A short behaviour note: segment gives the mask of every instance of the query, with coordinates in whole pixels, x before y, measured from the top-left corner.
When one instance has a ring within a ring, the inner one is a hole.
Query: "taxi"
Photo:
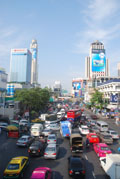
[[[4,176],[3,179],[7,179],[11,178],[9,179],[13,179],[16,178],[14,179],[22,178],[24,173],[24,171],[27,165],[28,165],[29,159],[28,157],[24,156],[17,156],[19,157],[12,158],[10,162],[9,162],[7,167],[4,172]]]
[[[91,143],[99,143],[100,142],[99,138],[96,133],[90,133],[85,137],[88,138],[90,144]]]
[[[98,157],[106,157],[106,154],[111,154],[112,152],[109,148],[107,144],[103,143],[96,143],[98,144],[93,144],[94,151],[95,151]]]
[[[32,175],[30,179],[51,179],[52,177],[52,170],[50,168],[46,167],[38,167],[40,168],[36,168],[32,173]]]

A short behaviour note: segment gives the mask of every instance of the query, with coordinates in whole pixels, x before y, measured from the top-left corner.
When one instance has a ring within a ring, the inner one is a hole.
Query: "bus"
[[[81,109],[72,109],[68,111],[67,112],[67,120],[71,122],[73,122],[79,120],[80,120],[81,114]]]

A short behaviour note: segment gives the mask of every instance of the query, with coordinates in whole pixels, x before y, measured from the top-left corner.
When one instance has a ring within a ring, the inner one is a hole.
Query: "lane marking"
[[[85,159],[88,160],[87,154],[86,156],[85,154]]]
[[[94,179],[96,179],[95,173],[92,171],[92,172]]]

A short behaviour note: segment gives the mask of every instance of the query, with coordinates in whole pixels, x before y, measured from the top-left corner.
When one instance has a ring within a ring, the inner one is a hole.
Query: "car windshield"
[[[111,136],[107,135],[104,135],[104,138],[107,139],[111,139]]]
[[[7,168],[7,169],[11,170],[15,170],[19,169],[19,164],[9,164]]]
[[[39,141],[37,141],[31,144],[33,145],[30,146],[38,146],[39,145]]]
[[[83,165],[81,161],[79,160],[74,160],[76,161],[72,161],[71,164],[71,168],[74,169],[78,169],[79,168],[80,169],[81,168],[82,170],[83,166]]]
[[[26,138],[20,138],[21,141],[26,141],[28,139]]]
[[[32,131],[38,131],[38,128],[32,128]]]
[[[55,137],[54,136],[50,136],[47,138],[51,139],[55,139]]]
[[[107,147],[101,147],[101,150],[106,150],[106,151],[110,149]]]
[[[106,125],[102,125],[102,128],[108,128],[108,126]]]
[[[47,147],[46,151],[55,151],[55,147]]]
[[[115,132],[111,132],[111,134],[115,135],[119,135]]]
[[[91,135],[92,138],[97,138],[97,136],[95,135]]]

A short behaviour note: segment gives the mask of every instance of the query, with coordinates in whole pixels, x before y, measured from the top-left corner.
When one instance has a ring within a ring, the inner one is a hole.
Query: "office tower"
[[[109,76],[109,68],[108,59],[106,59],[106,56],[104,47],[103,43],[99,42],[100,41],[96,41],[91,44],[90,49],[89,57],[86,57],[85,62],[85,74],[86,78],[92,79],[97,77],[108,76]]]
[[[117,66],[118,72],[118,77],[120,77],[120,64],[119,62]]]
[[[11,49],[11,53],[10,66],[10,82],[20,83],[22,82],[27,83],[31,83],[31,68],[32,56],[31,52],[27,49]]]
[[[30,48],[32,55],[32,62],[31,77],[31,84],[37,84],[38,82],[38,71],[37,67],[38,67],[37,61],[38,47],[37,40],[32,40],[32,43],[30,44]]]

